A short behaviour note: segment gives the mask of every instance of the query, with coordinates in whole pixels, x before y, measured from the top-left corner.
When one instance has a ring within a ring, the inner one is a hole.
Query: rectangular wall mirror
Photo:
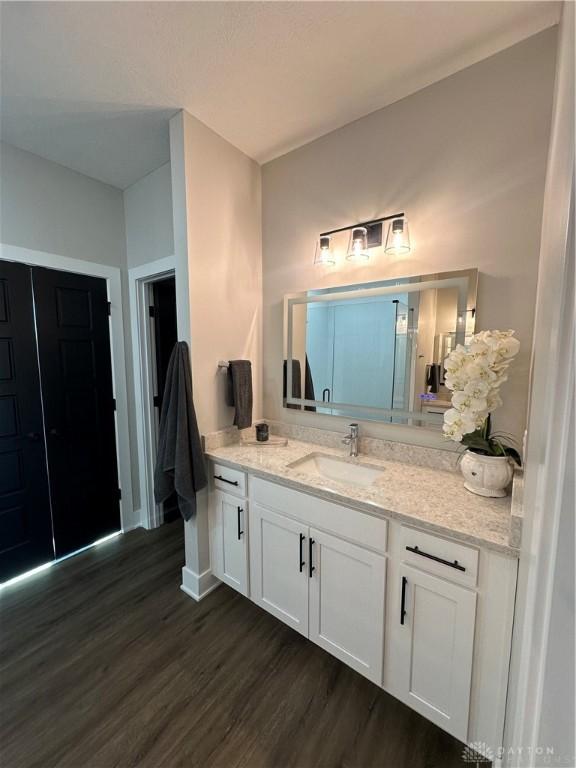
[[[443,360],[458,343],[464,343],[474,333],[478,272],[474,269],[313,290],[286,296],[284,310],[284,354],[283,399],[285,407],[331,415],[383,421],[437,429],[441,427],[444,412],[450,405],[450,392],[444,387]]]

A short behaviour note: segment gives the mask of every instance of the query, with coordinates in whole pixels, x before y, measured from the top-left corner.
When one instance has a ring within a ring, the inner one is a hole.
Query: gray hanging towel
[[[229,405],[235,407],[234,425],[241,429],[249,428],[252,424],[252,414],[253,400],[252,381],[251,362],[248,360],[230,360],[228,368],[228,396],[227,401]]]
[[[160,420],[158,449],[154,477],[154,493],[157,504],[163,502],[176,490],[179,508],[183,518],[187,521],[196,514],[196,493],[207,485],[203,455],[192,395],[191,373],[187,342],[177,342],[171,355],[168,366]]]
[[[292,388],[291,397],[297,399],[301,399],[301,370],[300,361],[297,359],[292,359]],[[287,393],[288,365],[287,360],[283,360],[283,395],[285,400],[287,397]],[[297,404],[287,404],[286,407],[290,409],[301,409],[301,406]]]
[[[433,363],[426,366],[426,385],[430,388],[429,391],[436,394],[439,392],[441,367],[440,364]]]
[[[304,398],[307,400],[315,400],[315,396],[313,379],[312,374],[307,355],[306,354],[305,363],[305,375]],[[316,406],[304,406],[304,411],[316,411]]]

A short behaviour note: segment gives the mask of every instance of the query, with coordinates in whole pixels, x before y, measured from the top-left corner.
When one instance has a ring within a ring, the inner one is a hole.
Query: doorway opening
[[[159,435],[160,416],[169,360],[178,338],[177,317],[177,289],[175,257],[171,256],[129,270],[130,305],[134,356],[134,378],[140,497],[140,520],[142,525],[150,530],[176,518],[179,514],[175,495],[161,505],[156,504],[154,497],[154,473]]]
[[[159,437],[159,428],[169,361],[177,339],[176,288],[175,275],[168,275],[147,284],[149,315],[151,322],[151,371],[155,394],[152,397],[154,412],[153,454],[155,462]],[[175,520],[179,514],[176,492],[161,504],[162,522],[168,522]]]

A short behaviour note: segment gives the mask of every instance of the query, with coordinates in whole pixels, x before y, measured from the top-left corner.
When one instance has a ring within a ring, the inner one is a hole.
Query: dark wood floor
[[[285,768],[289,767],[463,768],[461,744],[224,585],[198,604],[179,590],[183,553],[182,524],[178,522],[151,532],[138,530],[86,552],[7,590],[0,595],[1,641],[0,674],[1,693],[0,764],[4,768],[98,768],[204,766]]]

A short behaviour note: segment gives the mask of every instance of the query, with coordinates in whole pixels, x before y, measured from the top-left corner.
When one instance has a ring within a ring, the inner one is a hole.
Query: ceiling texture
[[[397,100],[557,23],[561,4],[554,2],[413,1],[407,2],[3,2],[1,6],[1,138],[7,142],[122,189],[169,160],[168,119],[182,107],[258,162],[264,163]]]

